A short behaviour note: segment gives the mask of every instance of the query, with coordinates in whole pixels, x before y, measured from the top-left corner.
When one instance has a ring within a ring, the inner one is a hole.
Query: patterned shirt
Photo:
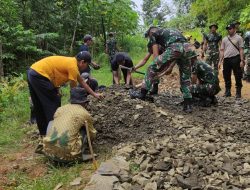
[[[208,50],[214,50],[218,51],[219,47],[219,42],[221,41],[222,37],[220,34],[216,33],[209,33],[209,34],[205,36],[205,38],[207,42],[208,46]]]
[[[185,38],[179,30],[173,29],[159,29],[159,30],[152,34],[152,36],[150,37],[148,46],[153,46],[154,44],[158,44],[164,49],[165,49],[170,45],[177,42],[187,42],[186,38]]]
[[[244,46],[242,37],[237,34],[236,33],[233,37],[227,36],[223,38],[221,46],[221,50],[224,50],[224,58],[228,58],[237,56],[238,54],[239,56],[239,50],[237,50],[244,47]],[[238,49],[235,47],[236,45],[238,48]],[[230,41],[231,39],[232,43]],[[233,45],[234,43],[235,45],[235,46]]]
[[[67,104],[57,109],[56,114],[55,112],[54,119],[52,125],[48,130],[46,136],[43,140],[45,154],[64,160],[72,160],[81,154],[82,144],[82,137],[80,133],[80,129],[85,126],[85,120],[88,124],[91,138],[94,138],[96,134],[96,131],[93,126],[93,120],[91,116],[85,108],[80,105],[76,104]]]
[[[202,61],[198,60],[199,61],[196,61],[192,67],[192,74],[198,75],[197,76],[197,77],[202,83],[215,84],[219,83],[219,81],[218,76],[214,73],[217,72],[213,70],[211,66],[206,63]]]
[[[117,43],[115,39],[113,38],[112,38],[108,41],[107,42],[107,47],[109,56],[112,57],[115,55],[116,51],[116,43]]]

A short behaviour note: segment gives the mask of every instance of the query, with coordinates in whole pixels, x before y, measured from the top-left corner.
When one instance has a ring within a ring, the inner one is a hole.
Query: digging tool
[[[93,148],[91,142],[90,136],[89,129],[87,121],[85,121],[85,125],[87,134],[88,143],[91,155],[93,162],[94,171],[95,169],[96,171],[98,167],[97,162],[94,155]]]
[[[129,70],[131,73],[132,70],[133,69],[125,66],[120,65],[120,68],[123,69]],[[145,75],[145,73],[140,71],[132,71],[139,74]]]

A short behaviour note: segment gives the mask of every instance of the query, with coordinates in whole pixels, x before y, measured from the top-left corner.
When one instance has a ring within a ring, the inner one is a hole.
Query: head
[[[119,65],[124,65],[125,63],[125,56],[123,54],[119,53],[116,55],[116,60]]]
[[[84,88],[78,87],[74,87],[76,88],[72,88],[70,92],[70,100],[71,104],[78,104],[83,106],[87,106],[85,105],[90,101],[87,98],[87,94]]]
[[[115,33],[111,32],[107,35],[111,38],[115,37],[114,36],[114,34]]]
[[[91,46],[93,43],[93,37],[91,35],[87,34],[88,35],[85,35],[83,40],[84,42],[84,44],[88,45],[86,46]]]
[[[76,56],[76,57],[78,68],[81,72],[82,71],[86,69],[91,62],[91,56],[89,52],[85,51],[83,51],[79,52]]]
[[[145,33],[145,37],[148,38],[146,37],[151,37],[153,33],[154,33],[159,30],[159,28],[155,26],[151,26]]]
[[[235,24],[230,24],[226,27],[226,31],[227,30],[229,35],[234,35],[236,33],[236,29]]]
[[[212,24],[209,26],[210,32],[215,33],[218,28],[218,25],[216,24]]]

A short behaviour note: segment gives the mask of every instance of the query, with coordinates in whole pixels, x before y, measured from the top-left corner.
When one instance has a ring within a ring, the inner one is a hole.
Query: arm
[[[118,71],[113,71],[113,76],[115,84],[118,84],[119,86],[119,82]]]
[[[126,79],[126,85],[130,85],[131,75],[131,73],[128,69]]]
[[[86,91],[90,94],[96,98],[100,99],[103,97],[99,94],[94,92],[88,85],[80,76],[79,74],[77,77],[77,80]],[[76,82],[75,81],[71,81],[70,84],[71,88],[76,86]]]
[[[136,70],[141,67],[144,66],[150,57],[151,55],[151,53],[147,53],[145,57],[142,59],[144,60],[142,60],[135,66],[134,70]]]
[[[192,74],[191,80],[192,84],[196,84],[197,82],[197,75],[196,74]]]
[[[240,48],[240,60],[241,58],[240,67],[243,68],[244,68],[245,64],[244,57],[244,52],[243,48]]]
[[[159,54],[159,48],[158,44],[154,44],[152,47],[153,51],[153,59],[155,59]]]
[[[207,40],[205,38],[204,41],[202,52],[202,57],[204,57],[204,54],[207,49]]]

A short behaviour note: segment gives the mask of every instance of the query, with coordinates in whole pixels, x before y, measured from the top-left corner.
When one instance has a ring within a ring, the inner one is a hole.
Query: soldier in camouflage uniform
[[[147,48],[148,46],[148,52],[145,56],[133,69],[133,71],[135,71],[146,64],[149,59],[153,53],[152,44],[148,43]],[[153,86],[150,91],[149,94],[152,95],[156,95],[158,94],[158,90],[159,80],[155,80]],[[162,54],[165,50],[159,45],[159,54]]]
[[[219,54],[219,47],[221,43],[222,37],[219,33],[216,32],[217,28],[218,30],[218,26],[217,24],[213,24],[209,26],[210,32],[209,34],[205,36],[205,39],[203,47],[202,55],[204,56],[204,52],[206,52],[208,55],[206,60],[209,65],[212,66],[213,66],[214,70],[217,71],[217,75],[218,73]]]
[[[192,112],[191,103],[192,96],[189,87],[190,86],[191,68],[190,61],[187,56],[193,51],[191,49],[192,45],[187,42],[186,38],[182,35],[180,31],[173,29],[163,29],[155,27],[150,27],[148,31],[149,41],[152,45],[153,49],[153,56],[155,57],[153,61],[149,66],[146,73],[141,90],[139,94],[135,91],[130,93],[132,98],[136,98],[145,99],[147,93],[150,91],[154,84],[159,78],[165,74],[170,74],[175,63],[178,65],[180,74],[181,91],[183,94],[184,101],[184,105],[183,110],[187,112]],[[165,52],[160,55],[158,55],[159,50],[158,45],[159,45],[165,49]]]
[[[87,148],[86,127],[86,122],[89,129],[91,139],[94,139],[96,135],[96,131],[93,126],[93,119],[85,108],[88,101],[87,96],[83,88],[76,87],[76,88],[71,89],[71,96],[70,98],[71,104],[67,104],[57,109],[54,116],[54,120],[50,122],[47,131],[46,135],[43,139],[43,152],[46,156],[55,161],[65,163],[77,161],[83,161],[91,158],[91,156],[83,151]]]
[[[246,65],[245,68],[244,77],[249,83],[250,81],[250,22],[247,26],[248,31],[245,33],[244,38],[244,52]]]
[[[114,37],[114,33],[112,32],[109,33],[109,38],[111,38],[107,41],[106,48],[106,52],[109,56],[110,64],[112,60],[117,52],[118,52],[117,43]]]
[[[190,86],[190,90],[191,92],[193,97],[196,97],[201,99],[204,106],[208,105],[207,103],[217,104],[217,100],[215,96],[221,90],[219,85],[219,81],[218,77],[217,72],[212,69],[211,66],[204,62],[197,59],[198,54],[194,53],[191,57],[192,73],[192,83],[194,83]]]

